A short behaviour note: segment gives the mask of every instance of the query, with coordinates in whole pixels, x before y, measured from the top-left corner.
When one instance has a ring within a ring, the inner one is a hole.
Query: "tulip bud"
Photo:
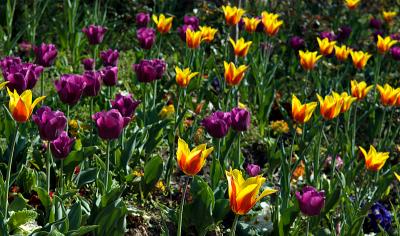
[[[40,108],[35,112],[37,113],[32,116],[33,121],[35,122],[39,129],[39,133],[42,140],[52,141],[56,139],[62,132],[65,128],[67,123],[67,118],[65,117],[63,112],[59,111],[52,111],[50,107],[46,106],[44,106]]]
[[[117,84],[118,76],[118,67],[113,67],[109,66],[105,68],[100,72],[103,83],[107,86],[114,86]]]
[[[140,47],[146,50],[147,50],[151,49],[154,43],[156,38],[156,34],[154,29],[150,28],[140,28],[137,32],[137,34],[136,35],[139,42]]]
[[[102,26],[91,25],[88,27],[84,27],[82,30],[82,32],[86,34],[87,38],[88,38],[89,44],[94,45],[100,44],[103,41],[105,33],[107,32],[107,28]]]
[[[64,159],[68,156],[71,151],[73,145],[75,141],[75,138],[69,138],[67,132],[63,130],[59,137],[50,143],[50,148],[53,155],[56,159]]]
[[[246,172],[247,172],[249,176],[253,177],[257,176],[260,173],[261,169],[259,165],[252,164],[248,164],[246,168]]]
[[[42,66],[47,67],[51,66],[56,58],[58,51],[57,53],[57,49],[54,44],[47,44],[43,43],[38,47],[34,47],[34,51],[36,58],[36,63]]]
[[[60,80],[56,80],[55,82],[55,86],[60,99],[62,102],[71,105],[75,105],[80,99],[83,93],[83,91],[86,85],[82,76],[80,75],[69,74],[65,74],[61,76]]]
[[[123,117],[127,117],[131,118],[133,115],[136,109],[141,102],[142,101],[134,100],[133,99],[131,94],[125,95],[117,94],[115,100],[111,101],[112,107],[113,109],[117,109],[121,114]]]
[[[136,15],[135,20],[137,28],[139,28],[146,27],[147,25],[150,21],[150,15],[147,13],[141,12]]]
[[[228,133],[230,125],[231,125],[231,113],[229,112],[225,112],[219,111],[214,113],[210,116],[205,118],[201,123],[201,124],[213,138],[223,138]]]
[[[94,59],[90,58],[86,58],[81,61],[81,62],[84,67],[84,70],[90,71],[94,69]]]
[[[245,109],[237,108],[233,108],[230,115],[231,119],[231,125],[234,130],[239,131],[246,131],[249,129],[251,120],[251,116],[249,111]]]
[[[103,62],[103,65],[106,66],[116,66],[118,62],[119,54],[120,53],[116,50],[109,49],[104,51],[103,50],[100,54],[100,57]]]
[[[97,96],[98,92],[100,91],[101,81],[100,73],[96,71],[85,71],[83,75],[83,79],[86,85],[84,89],[83,93],[85,96],[89,96],[94,97],[92,96]]]
[[[318,192],[314,187],[310,186],[307,186],[303,188],[301,192],[296,192],[296,197],[299,203],[299,206],[302,213],[308,216],[314,216],[319,215],[325,203],[325,196],[324,191],[322,191]]]
[[[130,119],[131,118],[125,117],[123,117],[119,111],[115,109],[111,109],[110,111],[104,111],[95,113],[97,114],[92,115],[92,118],[96,124],[100,138],[107,140],[111,140],[116,139],[120,136],[124,127],[129,123]]]

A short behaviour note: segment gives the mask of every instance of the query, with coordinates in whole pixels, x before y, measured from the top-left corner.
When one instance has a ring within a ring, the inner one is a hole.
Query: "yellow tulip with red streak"
[[[32,103],[32,91],[30,90],[25,90],[20,96],[15,89],[13,93],[7,88],[10,99],[9,104],[9,109],[11,114],[16,122],[22,123],[27,121],[30,117],[32,113],[35,106],[40,102],[45,99],[45,96],[40,96],[42,97],[36,98]]]
[[[379,35],[378,34],[377,48],[379,53],[383,54],[387,52],[392,46],[398,42],[397,40],[392,40],[390,36],[383,38]]]
[[[231,37],[229,40],[232,45],[234,50],[234,54],[237,56],[242,57],[246,56],[250,47],[252,43],[252,41],[249,41],[245,42],[244,38],[240,38],[236,43]]]
[[[202,32],[200,31],[192,31],[189,27],[186,31],[186,43],[188,47],[194,49],[199,47],[202,39]]]
[[[190,72],[192,71],[188,68],[184,68],[186,69],[182,70],[178,67],[175,67],[176,76],[176,80],[177,84],[181,87],[187,87],[192,78],[196,76],[199,73],[197,72]]]
[[[224,62],[224,70],[225,68],[224,76],[225,80],[228,85],[233,86],[238,85],[244,77],[245,73],[248,68],[248,66],[244,65],[242,65],[237,68],[233,62],[227,63],[225,60]]]
[[[279,30],[283,23],[283,21],[282,20],[278,20],[279,16],[279,14],[269,13],[265,11],[263,11],[262,14],[262,22],[264,26],[264,30],[269,36],[273,36],[277,34]]]
[[[314,69],[318,60],[323,56],[319,55],[318,56],[318,52],[311,52],[307,51],[305,52],[301,50],[299,52],[300,59],[300,63],[303,68],[304,69],[308,71]]]
[[[343,105],[343,100],[340,96],[336,96],[334,92],[333,95],[328,95],[323,98],[318,94],[317,93],[317,97],[319,101],[320,109],[320,113],[325,120],[331,120],[335,118],[340,114],[342,105]]]
[[[199,145],[192,150],[190,150],[188,145],[183,139],[179,138],[178,143],[177,154],[176,152],[177,158],[177,162],[180,168],[185,174],[189,176],[193,176],[195,175],[201,170],[205,163],[206,159],[211,153],[213,151],[213,147],[207,149],[206,144],[203,144]]]
[[[329,41],[329,39],[327,38],[321,39],[318,37],[317,36],[317,41],[319,46],[320,52],[322,55],[327,56],[331,54],[332,54],[335,44],[336,46],[336,41]]]
[[[360,2],[360,0],[345,0],[345,3],[348,8],[348,9],[352,10],[356,9]]]
[[[216,34],[218,30],[214,28],[207,26],[200,26],[199,28],[201,32],[202,41],[209,43],[214,40],[215,34]]]
[[[373,87],[373,85],[367,86],[367,83],[364,81],[358,82],[355,80],[351,80],[351,93],[353,97],[357,98],[357,100],[361,100],[364,99],[369,92]]]
[[[350,53],[351,49],[346,46],[347,45],[343,45],[340,47],[335,45],[334,47],[335,49],[335,54],[336,58],[340,61],[343,61],[347,60],[348,57]]]
[[[397,12],[391,11],[383,11],[383,16],[384,20],[388,23],[392,23],[392,22],[397,15]]]
[[[258,25],[261,21],[261,19],[253,18],[244,17],[243,20],[245,27],[246,32],[250,33],[254,33],[256,30]]]
[[[358,69],[364,69],[365,65],[366,67],[367,62],[370,58],[372,55],[369,54],[369,53],[361,51],[350,51],[350,53],[353,63],[354,67]]]
[[[317,102],[312,102],[304,104],[301,104],[301,103],[297,97],[293,94],[292,97],[292,116],[293,120],[297,123],[306,123],[311,117],[313,113],[317,106]]]
[[[162,34],[168,33],[170,30],[172,26],[173,17],[168,17],[168,18],[163,14],[158,15],[160,16],[152,15],[152,18],[154,22],[156,25],[157,31],[158,31]]]
[[[348,94],[347,92],[343,92],[339,95],[338,93],[334,92],[333,93],[333,94],[336,98],[338,100],[342,99],[342,104],[340,112],[343,113],[347,112],[350,108],[352,103],[358,99],[354,97],[349,95]]]
[[[227,25],[232,26],[238,24],[242,16],[245,12],[246,11],[240,8],[228,6],[222,6],[226,22]]]
[[[365,165],[367,170],[374,171],[379,171],[384,165],[386,161],[389,157],[389,152],[377,152],[375,148],[371,145],[370,144],[370,148],[368,152],[368,154],[364,148],[360,147],[359,146],[360,150],[364,156],[365,160]]]
[[[397,100],[400,95],[400,88],[398,88],[394,89],[393,87],[388,84],[385,84],[383,88],[381,85],[377,85],[377,88],[380,94],[380,100],[383,106],[393,106],[396,104]]]

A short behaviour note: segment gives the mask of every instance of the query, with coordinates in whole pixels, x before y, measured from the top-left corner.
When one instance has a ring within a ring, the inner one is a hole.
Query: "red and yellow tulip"
[[[343,61],[347,60],[348,56],[349,56],[350,52],[352,49],[348,48],[346,45],[342,45],[341,47],[335,45],[334,47],[335,49],[335,53],[336,57],[339,61]]]
[[[201,26],[199,27],[201,32],[202,41],[209,43],[214,40],[215,34],[216,34],[218,30],[211,27],[205,26]]]
[[[353,10],[358,6],[361,0],[345,0],[345,3],[348,8],[348,9]]]
[[[330,120],[335,118],[340,114],[342,105],[343,105],[343,100],[337,93],[337,96],[334,92],[333,95],[328,95],[323,98],[318,94],[317,93],[317,97],[319,101],[320,108],[320,112],[322,116],[325,120]]]
[[[227,25],[232,26],[238,24],[242,16],[245,12],[245,10],[236,7],[232,7],[228,5],[229,6],[222,6],[226,22]]]
[[[177,154],[177,162],[180,168],[185,174],[189,176],[193,176],[195,175],[201,170],[205,163],[205,159],[210,155],[213,150],[213,147],[207,149],[205,144],[203,144],[199,145],[192,150],[190,150],[188,145],[183,139],[179,138],[178,143]]]
[[[304,70],[311,70],[316,66],[316,62],[323,56],[319,55],[318,54],[317,56],[318,52],[311,52],[307,51],[305,52],[301,50],[299,52],[300,59],[300,63]]]
[[[184,68],[186,69],[182,70],[178,67],[175,67],[176,76],[176,80],[177,84],[181,87],[187,87],[191,79],[197,75],[199,73],[197,72],[190,72],[192,71],[188,68]]]
[[[13,93],[8,89],[7,88],[10,99],[9,104],[9,109],[11,114],[16,122],[22,123],[27,121],[30,117],[32,113],[35,106],[40,102],[45,99],[45,96],[40,97],[35,99],[32,104],[32,91],[30,90],[25,90],[20,96],[15,89]]]
[[[358,99],[354,97],[347,94],[349,93],[345,92],[342,92],[340,95],[334,92],[333,91],[333,95],[337,97],[335,98],[338,100],[342,99],[342,104],[340,112],[343,113],[347,112],[350,108],[352,103]]]
[[[186,31],[186,43],[188,47],[194,49],[199,47],[201,42],[202,36],[202,32],[200,31],[192,31],[189,27]]]
[[[261,19],[253,18],[244,17],[243,20],[245,27],[246,32],[250,33],[254,33],[256,30],[258,25],[261,21]]]
[[[327,38],[321,39],[318,37],[317,36],[317,41],[319,46],[320,52],[322,55],[327,56],[331,54],[332,54],[335,44],[336,46],[336,41],[329,41],[329,39]]]
[[[224,63],[224,67],[225,71],[224,73],[224,77],[228,85],[233,86],[237,85],[240,83],[243,78],[245,73],[248,68],[248,66],[244,65],[242,65],[237,68],[233,62],[227,63],[225,60]]]
[[[269,13],[265,11],[263,11],[262,14],[262,22],[264,26],[264,30],[269,36],[273,36],[277,34],[283,22],[282,20],[278,20],[279,16],[279,14]]]
[[[396,104],[397,100],[400,95],[400,88],[395,89],[388,84],[385,84],[383,88],[381,85],[377,85],[377,88],[380,94],[380,98],[382,105],[387,106],[393,106]]]
[[[397,12],[391,11],[383,11],[383,17],[384,19],[387,23],[391,23],[397,15]]]
[[[373,85],[367,86],[366,82],[364,81],[359,82],[359,83],[355,80],[351,80],[351,92],[352,96],[356,98],[357,100],[361,100],[364,99],[369,92],[373,87]]]
[[[245,38],[240,38],[236,43],[231,37],[229,40],[232,45],[234,50],[234,54],[237,56],[242,57],[246,56],[250,47],[252,43],[252,41],[245,42],[244,39]]]
[[[313,113],[316,108],[317,104],[317,102],[312,102],[304,104],[301,104],[301,103],[297,97],[293,94],[292,97],[292,116],[293,120],[297,123],[306,123],[311,117]]]
[[[372,55],[369,54],[369,53],[361,51],[350,51],[350,53],[353,63],[354,67],[358,69],[362,69],[366,66],[367,62],[370,58]]]
[[[378,34],[377,48],[379,53],[383,54],[387,52],[392,46],[398,42],[397,40],[392,40],[390,36],[383,38],[379,35]]]
[[[168,17],[168,18],[163,14],[158,15],[160,16],[152,15],[152,18],[154,22],[156,25],[157,31],[158,31],[162,34],[168,33],[170,30],[172,26],[173,17]]]
[[[364,148],[360,147],[359,146],[360,150],[364,156],[365,160],[365,165],[367,170],[374,171],[379,171],[384,165],[386,161],[389,157],[389,152],[377,152],[375,148],[371,145],[370,144],[370,148],[368,152],[368,154]]]

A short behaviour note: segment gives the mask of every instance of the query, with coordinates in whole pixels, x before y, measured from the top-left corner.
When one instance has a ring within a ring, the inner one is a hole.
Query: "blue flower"
[[[373,232],[377,233],[380,232],[380,227],[387,231],[391,228],[392,215],[391,214],[381,203],[377,202],[371,208],[371,212],[368,216],[367,225],[368,228],[372,227]]]

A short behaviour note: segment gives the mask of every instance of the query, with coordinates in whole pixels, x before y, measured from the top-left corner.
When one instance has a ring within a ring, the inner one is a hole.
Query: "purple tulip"
[[[100,71],[101,76],[103,83],[107,86],[114,86],[117,84],[118,76],[118,67],[114,66],[115,67],[108,66]]]
[[[161,79],[166,69],[166,63],[161,59],[156,59],[148,60],[144,59],[139,62],[139,64],[135,64],[132,66],[134,71],[136,72],[137,78],[139,82],[149,83],[155,80]]]
[[[68,156],[71,151],[73,145],[75,141],[75,138],[72,138],[68,137],[68,135],[66,131],[62,131],[59,137],[50,143],[50,148],[54,158],[59,159],[64,159]]]
[[[249,129],[250,128],[251,116],[249,111],[245,109],[237,108],[233,108],[231,112],[231,125],[234,130],[239,131],[245,131]]]
[[[193,31],[194,29],[192,25],[184,25],[177,28],[177,30],[178,34],[182,41],[186,42],[186,32],[189,28],[190,29]]]
[[[335,168],[339,170],[340,169],[343,167],[344,163],[340,156],[338,154],[336,157],[335,164]],[[324,168],[331,168],[332,164],[332,157],[330,154],[326,159],[324,163]]]
[[[369,23],[370,27],[376,29],[380,29],[382,25],[382,21],[379,19],[375,18],[371,18]]]
[[[147,13],[145,13],[141,12],[137,14],[135,20],[137,28],[139,28],[146,27],[147,25],[150,21],[150,15]]]
[[[83,78],[83,76],[74,74],[65,74],[61,76],[60,80],[56,80],[55,83],[55,87],[59,96],[60,100],[64,103],[71,105],[75,105],[80,99],[83,93],[86,84]]]
[[[337,38],[336,36],[337,41],[342,42],[348,39],[350,36],[352,32],[352,28],[349,26],[343,26],[339,28],[338,31]]]
[[[245,24],[243,18],[241,18],[238,23],[238,27],[241,32],[245,27]]]
[[[94,69],[94,59],[90,58],[86,58],[81,61],[84,67],[84,70],[90,71]]]
[[[57,56],[58,52],[56,46],[53,44],[47,44],[43,43],[38,47],[34,46],[34,51],[36,59],[36,63],[44,67],[50,67],[54,62]]]
[[[257,26],[256,28],[256,32],[264,32],[265,29],[264,25],[262,21],[260,21]],[[261,19],[263,17],[257,16],[256,17],[257,19]]]
[[[333,41],[336,40],[336,34],[335,36],[334,32],[330,31],[323,31],[325,32],[321,32],[319,36],[320,36],[321,39],[328,38],[329,41]]]
[[[231,123],[231,114],[232,113],[228,112],[217,111],[210,116],[203,119],[201,123],[201,124],[212,137],[217,138],[223,138],[228,133]]]
[[[95,95],[96,97],[99,92],[101,87],[101,76],[99,72],[95,71],[85,71],[83,75],[83,79],[86,84],[86,85],[83,92],[84,96],[94,97]]]
[[[107,28],[102,26],[91,25],[88,27],[84,27],[82,30],[82,32],[86,34],[87,38],[88,38],[89,44],[94,45],[100,44],[103,41],[105,33],[107,32]]]
[[[319,215],[325,203],[325,196],[324,191],[322,191],[318,192],[314,187],[310,186],[307,186],[303,188],[301,192],[296,192],[296,197],[299,203],[300,209],[302,213],[308,216],[314,216]]]
[[[249,176],[253,177],[257,176],[260,173],[261,169],[259,165],[252,164],[248,164],[246,168],[246,172],[247,172]]]
[[[129,123],[130,119],[131,118],[125,117],[123,117],[120,112],[116,109],[112,109],[108,111],[97,112],[96,114],[92,115],[92,118],[95,122],[98,130],[99,136],[103,139],[109,140],[116,139],[119,137],[122,132],[123,128]]]
[[[394,59],[398,61],[400,61],[400,48],[399,46],[395,46],[390,49],[390,53],[393,58]]]
[[[187,25],[191,25],[193,28],[193,30],[198,30],[199,28],[199,19],[195,16],[189,16],[185,15],[184,18],[184,24]]]
[[[65,128],[67,123],[67,119],[62,111],[52,111],[50,107],[46,106],[43,106],[37,110],[36,114],[32,115],[32,118],[34,122],[35,122],[39,129],[39,133],[42,140],[51,141],[55,140],[61,133]]]
[[[141,102],[142,101],[134,100],[131,94],[125,95],[117,94],[115,100],[111,101],[112,107],[113,109],[117,109],[121,114],[124,118],[125,117],[131,118],[133,115],[136,109]]]
[[[293,49],[297,51],[303,48],[304,48],[305,44],[304,39],[298,36],[293,36],[290,40],[290,45]]]
[[[400,33],[394,33],[390,35],[390,37],[393,41],[394,40],[400,41]]]
[[[105,51],[103,51],[100,53],[100,57],[103,62],[103,65],[106,66],[116,66],[118,62],[119,54],[120,53],[116,50],[109,49]]]
[[[156,37],[156,33],[154,29],[150,28],[140,28],[137,32],[137,38],[139,42],[140,47],[146,50],[147,50],[151,49],[155,41]]]

